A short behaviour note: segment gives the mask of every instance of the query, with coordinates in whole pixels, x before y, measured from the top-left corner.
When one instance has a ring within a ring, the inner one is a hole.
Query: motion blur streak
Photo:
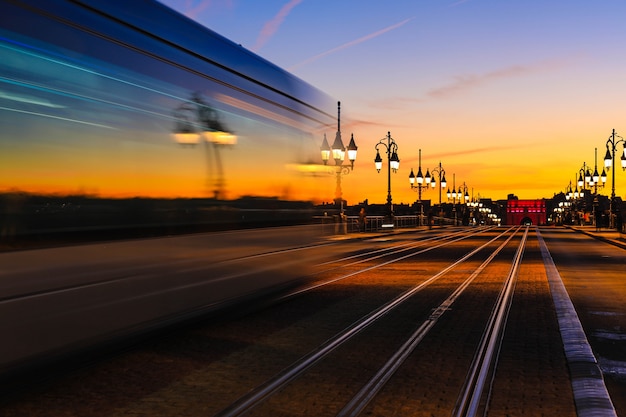
[[[155,1],[127,2],[123,0],[11,0],[0,2],[0,258],[0,334],[6,335],[0,347],[0,375],[110,340],[153,329],[280,288],[304,275],[311,260],[291,255],[284,250],[309,245],[320,237],[321,229],[315,226],[315,203],[320,198],[318,178],[292,168],[319,159],[318,140],[321,131],[334,125],[334,99],[260,57]]]

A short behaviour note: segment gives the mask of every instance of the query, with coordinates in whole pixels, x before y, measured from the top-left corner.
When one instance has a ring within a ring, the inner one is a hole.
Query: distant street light
[[[409,178],[410,185],[412,190],[418,190],[418,202],[420,207],[420,211],[419,224],[422,225],[422,219],[424,214],[423,209],[422,199],[421,197],[423,188],[427,190],[430,186],[432,178],[428,169],[427,169],[425,177],[422,173],[421,162],[421,149],[419,149],[418,170],[417,177],[414,172],[412,168],[410,173]]]
[[[591,188],[592,175],[586,162],[583,162],[583,166],[578,170],[578,174],[577,187],[580,187],[579,196],[581,198],[585,197],[587,188]]]
[[[598,188],[603,188],[606,182],[607,178],[605,169],[603,169],[602,174],[598,174],[597,165],[597,148],[594,148],[594,171],[591,177],[590,183],[593,187],[593,217],[596,227],[599,227],[601,224],[597,222],[602,219],[597,217],[600,214],[599,209]]]
[[[388,179],[387,202],[389,221],[393,222],[393,211],[391,191],[391,170],[396,173],[399,168],[400,161],[397,153],[398,147],[394,139],[390,135],[389,131],[387,136],[379,141],[375,146],[377,153],[374,161],[376,169],[379,173],[382,168],[383,161],[380,154],[379,146],[384,146],[387,155],[388,165]]]
[[[604,187],[607,180],[606,170],[603,168],[602,174],[598,174],[597,165],[597,148],[594,148],[594,171],[592,177],[592,182],[594,186],[594,194],[597,194],[597,189]]]
[[[351,139],[347,148],[345,148],[341,138],[340,121],[340,102],[338,102],[337,130],[335,139],[331,148],[329,145],[325,134],[321,147],[321,155],[324,165],[327,165],[331,155],[335,162],[336,172],[336,181],[335,200],[336,204],[340,206],[340,212],[342,216],[344,214],[341,182],[342,175],[348,175],[353,169],[357,154],[357,147],[352,134]],[[349,165],[344,165],[346,150],[348,155]]]
[[[606,146],[607,150],[604,159],[604,164],[607,169],[611,171],[611,167],[615,165],[616,152],[618,143],[622,143],[623,151],[621,158],[621,166],[623,170],[626,170],[626,141],[620,136],[616,135],[615,129],[612,129],[612,135],[607,139]],[[615,168],[612,171],[612,191],[610,201],[610,228],[614,228],[614,215],[615,185]],[[616,141],[616,137],[620,139]]]
[[[447,182],[445,176],[445,168],[444,170],[440,161],[438,166],[431,170],[433,177],[431,181],[431,188],[437,188],[437,182],[435,179],[434,174],[438,175],[440,187],[439,188],[439,205],[441,205],[442,190],[446,188]]]
[[[483,212],[483,204],[481,201],[481,197],[479,192],[476,199],[474,196],[474,190],[472,187],[472,193],[471,198],[467,205],[470,209],[470,218],[474,220],[471,221],[475,224],[480,224],[480,219]],[[478,221],[475,220],[478,216]]]
[[[456,227],[457,223],[456,202],[457,195],[455,183],[455,173],[453,173],[453,182],[452,193],[448,187],[447,194],[448,200],[452,199],[452,208],[454,220],[454,224]]]
[[[469,193],[468,191],[469,189],[465,182],[459,187],[457,194],[458,197],[461,202],[462,212],[463,216],[462,219],[464,218],[467,206],[466,206],[470,199]],[[465,207],[462,206],[465,205]]]
[[[457,221],[456,200],[458,199],[461,205],[468,203],[470,199],[467,185],[464,182],[462,186],[459,186],[458,191],[455,191],[455,174],[453,174],[453,187],[451,193],[449,188],[447,192],[448,199],[453,199],[453,204],[454,222],[457,226]]]

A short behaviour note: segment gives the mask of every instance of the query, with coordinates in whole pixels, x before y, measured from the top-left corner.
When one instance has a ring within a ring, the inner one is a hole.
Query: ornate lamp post
[[[445,176],[445,168],[444,170],[440,161],[438,167],[435,168],[431,170],[433,177],[431,181],[431,186],[432,188],[436,188],[437,184],[437,182],[434,177],[434,174],[438,174],[439,182],[440,185],[439,190],[439,205],[441,205],[442,191],[442,190],[446,188],[447,184],[447,182]]]
[[[459,187],[457,194],[457,196],[461,204],[465,204],[469,202],[470,198],[468,190],[470,190],[469,189],[465,182]]]
[[[594,155],[595,160],[594,165],[594,171],[592,175],[592,180],[594,187],[594,194],[598,195],[597,194],[597,192],[598,188],[602,188],[606,185],[607,177],[605,169],[603,168],[602,174],[598,174],[597,165],[597,148],[594,148],[595,152],[595,157]]]
[[[586,163],[587,162],[583,162],[583,166],[578,170],[577,188],[578,194],[578,198],[582,199],[582,204],[578,207],[582,207],[583,217],[586,210],[586,194],[587,186],[589,186],[592,179],[592,175]]]
[[[423,215],[424,215],[421,195],[422,193],[422,188],[428,189],[431,183],[432,179],[429,170],[427,169],[425,178],[422,173],[421,162],[421,149],[419,149],[418,170],[417,177],[414,172],[412,168],[409,176],[409,180],[411,188],[418,191],[418,200],[420,207],[420,212],[419,223],[421,226]]]
[[[589,190],[590,194],[594,195],[593,207],[594,215],[597,207],[597,191],[598,187],[603,187],[606,182],[607,175],[603,168],[602,175],[598,174],[597,165],[597,147],[596,149],[595,161],[596,159],[593,174],[590,169],[590,166],[583,162],[583,166],[579,170],[577,174],[578,176],[576,189],[574,193],[574,198],[581,198],[583,201],[582,207],[583,211],[587,209],[587,196],[586,191]]]
[[[621,166],[623,170],[626,170],[626,141],[621,136],[617,136],[614,128],[611,135],[607,140],[606,145],[607,150],[604,159],[604,165],[609,171],[615,163],[616,152],[618,143],[622,143],[623,151],[621,158]],[[614,229],[614,215],[615,183],[615,168],[612,171],[612,191],[610,201],[610,227]],[[619,138],[617,141],[615,137]]]
[[[459,187],[457,194],[457,196],[459,200],[463,210],[463,217],[464,219],[467,207],[468,206],[466,206],[470,199],[469,193],[468,191],[468,187],[465,182]],[[465,205],[465,207],[462,206]]]
[[[442,166],[441,161],[440,161],[437,167],[431,170],[432,175],[431,186],[433,188],[437,188],[437,183],[439,186],[438,198],[439,212],[439,216],[443,218],[442,206],[441,208],[442,196],[442,192],[447,186],[447,182],[445,176],[445,170]],[[438,184],[435,175],[437,174],[439,181]]]
[[[388,165],[388,180],[387,201],[389,221],[393,222],[393,211],[391,191],[391,170],[396,173],[399,168],[400,161],[397,153],[398,147],[394,139],[390,135],[389,131],[387,136],[379,141],[375,146],[377,153],[374,161],[376,169],[379,173],[382,168],[383,161],[381,157],[379,147],[383,146],[387,155]]]
[[[598,174],[597,165],[597,148],[595,148],[594,159],[594,171],[591,177],[590,184],[593,188],[593,206],[594,222],[597,228],[601,226],[601,224],[597,222],[599,221],[598,215],[600,214],[599,210],[598,187],[603,188],[607,179],[606,172],[603,168],[602,175]]]
[[[588,185],[590,184],[592,177],[592,175],[586,163],[587,162],[583,162],[583,166],[579,169],[578,174],[577,186],[581,188],[583,196],[584,195]]]
[[[452,204],[453,204],[452,208],[454,220],[454,224],[456,227],[457,223],[456,200],[457,196],[457,195],[455,183],[455,173],[453,173],[453,182],[452,193],[448,187],[447,194],[448,199],[452,199]]]
[[[329,145],[325,134],[321,147],[321,155],[324,165],[327,165],[331,155],[335,162],[336,172],[335,170],[336,178],[335,203],[340,206],[340,213],[343,217],[344,210],[343,203],[341,181],[342,175],[348,175],[353,169],[357,154],[357,147],[352,134],[351,139],[347,148],[345,148],[341,138],[340,121],[340,102],[338,102],[337,133],[331,148]],[[347,150],[349,165],[344,163]]]
[[[453,203],[455,203],[458,197],[460,204],[467,203],[470,199],[467,186],[464,182],[462,186],[459,186],[458,193],[455,189],[455,174],[453,174],[453,184],[452,193],[448,188],[447,195],[449,199],[453,199]]]
[[[574,213],[576,214],[576,218],[581,225],[584,218],[580,216],[581,205],[579,203],[581,198],[583,200],[585,195],[584,182],[580,172],[584,172],[584,167],[574,174],[574,180],[575,188],[573,192],[571,189],[571,182],[568,193],[573,202],[571,206]],[[583,211],[584,209],[584,200],[583,201]],[[580,185],[580,190],[578,189]]]
[[[467,185],[464,182],[462,186],[459,186],[458,191],[455,191],[456,186],[455,185],[455,174],[453,174],[453,184],[452,193],[448,188],[447,194],[448,198],[453,200],[454,224],[457,225],[457,221],[456,200],[458,199],[461,205],[465,204],[469,202],[470,198]]]
[[[470,219],[473,224],[480,224],[480,218],[482,214],[483,202],[482,204],[480,194],[479,192],[476,199],[474,196],[474,190],[472,187],[472,195],[470,200],[467,204],[470,209]]]
[[[566,200],[570,201],[573,197],[573,193],[574,193],[572,189],[571,188],[571,181],[570,181],[566,190],[565,194]]]
[[[224,175],[219,150],[221,146],[235,145],[237,141],[237,136],[227,130],[219,120],[218,112],[206,103],[199,94],[194,94],[191,99],[174,110],[175,127],[172,133],[172,137],[178,144],[186,146],[194,146],[202,142],[204,143],[207,157],[208,181],[211,182],[213,164],[211,163],[212,155],[217,173],[214,185],[214,198],[219,199],[224,196]]]

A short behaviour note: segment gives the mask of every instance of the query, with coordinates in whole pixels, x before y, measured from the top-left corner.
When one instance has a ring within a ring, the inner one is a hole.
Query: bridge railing
[[[394,216],[392,224],[388,222],[388,216],[367,216],[365,224],[361,225],[359,216],[344,216],[343,220],[339,215],[325,216],[317,216],[315,219],[322,225],[322,234],[340,234],[366,232],[379,232],[388,231],[396,229],[403,229],[414,228],[428,225],[428,220],[427,216],[421,215],[410,215]],[[455,220],[449,218],[436,216],[431,219],[431,224],[437,226],[454,225]]]

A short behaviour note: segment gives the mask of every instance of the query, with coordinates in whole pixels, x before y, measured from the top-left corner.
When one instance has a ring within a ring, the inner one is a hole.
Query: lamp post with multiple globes
[[[621,166],[623,170],[626,170],[626,141],[621,136],[617,136],[614,128],[611,135],[607,140],[606,145],[606,153],[604,159],[604,165],[609,171],[615,164],[616,153],[618,144],[622,142],[623,152],[621,158]],[[615,185],[615,168],[612,171],[612,191],[610,201],[610,206],[609,210],[610,216],[610,227],[614,229],[614,215]]]
[[[439,205],[441,205],[442,191],[447,186],[447,182],[445,176],[445,170],[442,166],[441,162],[439,162],[438,167],[433,168],[431,171],[432,175],[431,184],[432,189],[437,187],[437,183],[433,174],[437,174],[439,179]]]
[[[421,161],[421,149],[419,149],[418,172],[416,176],[412,168],[409,175],[409,179],[410,185],[412,190],[417,190],[418,194],[418,201],[420,208],[419,224],[421,225],[424,213],[423,212],[423,206],[421,197],[423,188],[427,190],[430,186],[432,178],[430,173],[428,169],[427,169],[425,177],[422,172]]]
[[[435,189],[439,184],[439,205],[441,205],[441,197],[442,191],[447,186],[447,182],[445,178],[445,172],[440,161],[439,165],[431,170],[427,169],[424,177],[422,172],[421,161],[421,149],[419,149],[418,169],[417,176],[412,169],[409,175],[409,180],[411,189],[418,191],[418,201],[420,205],[420,225],[423,217],[423,208],[421,195],[422,193],[422,189],[427,190],[429,187]],[[438,182],[435,174],[437,174],[439,180]]]
[[[453,184],[452,193],[448,188],[447,195],[448,199],[453,199],[454,224],[457,225],[457,221],[456,200],[458,199],[461,205],[469,202],[470,196],[469,198],[468,187],[464,182],[462,186],[459,186],[458,191],[455,190],[456,186],[455,185],[455,174],[453,174]]]
[[[392,170],[395,174],[399,168],[400,161],[398,155],[398,146],[388,131],[387,136],[379,141],[375,146],[377,153],[374,161],[377,172],[378,172],[382,169],[383,161],[380,152],[380,147],[383,147],[386,154],[388,163],[387,168],[387,212],[388,216],[387,223],[391,222],[393,225],[393,210],[391,190],[391,172]]]
[[[214,186],[213,195],[215,199],[225,198],[225,184],[223,168],[219,151],[220,147],[236,145],[237,141],[237,136],[226,128],[219,119],[218,112],[207,104],[200,94],[196,93],[187,101],[174,110],[173,115],[175,122],[175,127],[172,133],[172,137],[178,144],[186,146],[194,146],[204,142],[207,159],[207,179],[209,187]],[[215,166],[216,176],[212,173]],[[213,177],[215,184],[210,184]]]
[[[325,166],[332,157],[335,163],[336,186],[335,193],[335,202],[340,208],[340,222],[342,222],[345,230],[347,226],[343,220],[344,210],[342,192],[342,175],[348,175],[354,168],[354,164],[357,154],[357,147],[352,134],[347,149],[344,145],[341,137],[340,118],[340,102],[338,102],[337,131],[332,147],[329,145],[325,134],[321,147],[321,157]],[[343,164],[347,153],[349,164]]]

